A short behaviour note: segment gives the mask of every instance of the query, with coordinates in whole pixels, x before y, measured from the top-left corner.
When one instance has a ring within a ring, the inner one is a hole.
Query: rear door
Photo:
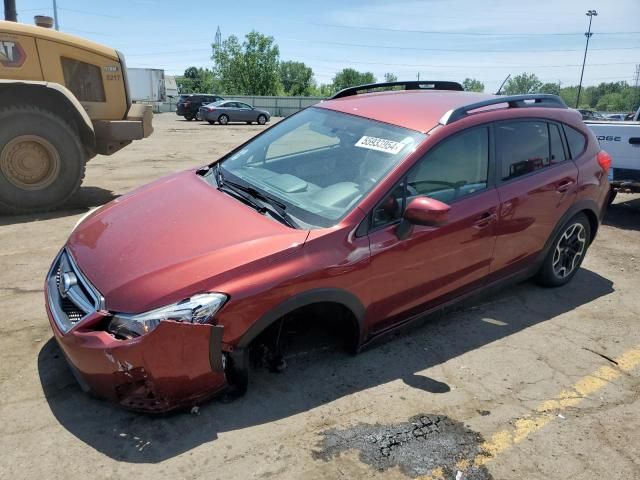
[[[515,272],[531,262],[542,249],[558,222],[575,200],[577,192],[577,181],[578,169],[569,157],[563,132],[559,124],[541,119],[524,119],[513,121],[496,122],[495,129],[498,193],[500,198],[500,206],[496,234],[496,246],[491,271]]]
[[[230,122],[237,122],[238,120],[238,109],[236,106],[236,102],[227,102],[222,104],[222,108],[224,113],[229,119]]]

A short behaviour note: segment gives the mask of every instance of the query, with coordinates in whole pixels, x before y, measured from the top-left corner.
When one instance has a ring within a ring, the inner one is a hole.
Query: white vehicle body
[[[617,190],[633,192],[640,192],[640,121],[585,121],[586,125],[594,132],[602,148],[612,156],[612,167],[609,173],[609,177],[612,187]],[[638,117],[639,111],[636,115],[636,120]]]

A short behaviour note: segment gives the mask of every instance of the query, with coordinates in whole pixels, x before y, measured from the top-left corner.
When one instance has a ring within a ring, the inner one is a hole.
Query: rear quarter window
[[[566,137],[570,152],[571,158],[577,158],[583,153],[586,148],[586,138],[582,133],[575,129],[567,125],[563,125]]]

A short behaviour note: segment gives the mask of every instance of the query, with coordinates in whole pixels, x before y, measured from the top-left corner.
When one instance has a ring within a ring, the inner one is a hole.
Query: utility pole
[[[635,93],[635,97],[636,101],[634,103],[633,108],[637,110],[638,106],[640,103],[640,91],[639,87],[640,81],[640,64],[636,64],[635,75],[635,83],[634,87]]]
[[[56,0],[53,0],[53,5],[54,23],[54,27],[57,32],[59,29],[58,17],[57,2]]]
[[[4,0],[5,20],[15,22],[17,22],[17,16],[15,0]]]
[[[597,10],[588,10],[586,14],[589,18],[589,23],[588,32],[585,33],[586,39],[586,44],[581,73],[580,82],[579,84],[575,108],[578,108],[579,104],[580,97],[582,85],[584,71],[586,60],[589,42],[590,37],[592,36],[591,29],[592,21],[593,17],[598,15]]]
[[[419,82],[420,78],[420,72],[418,72],[417,75],[417,79]]]

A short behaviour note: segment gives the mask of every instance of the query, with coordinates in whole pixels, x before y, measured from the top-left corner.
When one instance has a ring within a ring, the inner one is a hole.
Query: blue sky
[[[58,0],[60,29],[112,46],[124,52],[129,66],[163,68],[169,74],[181,74],[188,65],[211,67],[210,46],[219,25],[224,37],[234,34],[240,37],[253,29],[273,36],[280,48],[281,59],[302,61],[311,66],[319,83],[329,83],[336,72],[346,67],[373,72],[381,81],[385,72],[393,72],[401,79],[441,79],[462,81],[466,76],[483,80],[488,91],[494,91],[508,73],[517,74],[524,71],[536,73],[543,81],[578,84],[588,21],[586,9],[596,9],[599,14],[594,20],[584,83],[588,85],[605,81],[634,80],[635,64],[640,62],[640,0],[541,0],[524,2],[520,0],[427,0],[353,1],[327,0],[316,2],[273,0],[224,2],[202,1],[111,0],[107,1]],[[31,24],[35,14],[52,14],[52,0],[16,0],[19,20]]]

